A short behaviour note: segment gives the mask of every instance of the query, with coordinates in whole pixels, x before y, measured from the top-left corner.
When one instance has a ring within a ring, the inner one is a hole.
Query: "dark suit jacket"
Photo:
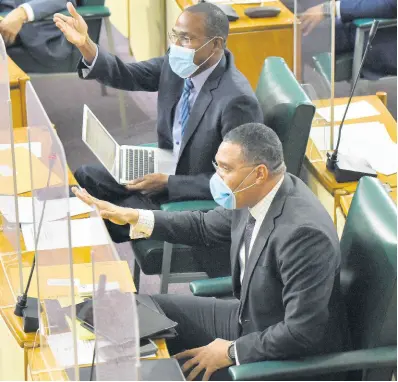
[[[397,75],[397,30],[395,26],[390,28],[382,29],[378,30],[372,44],[372,49],[369,53],[364,66],[365,70],[371,71],[381,75]],[[355,45],[355,28],[351,23],[354,19],[363,18],[397,18],[397,0],[341,0],[340,7],[341,18],[343,23],[350,23],[346,25],[352,46]],[[336,41],[336,49],[338,49],[338,41]]]
[[[348,338],[345,312],[340,291],[339,273],[340,265],[340,253],[339,242],[335,228],[328,214],[314,195],[302,181],[287,173],[284,180],[273,201],[252,247],[242,286],[239,280],[240,269],[238,257],[249,212],[245,209],[232,211],[219,208],[207,213],[195,212],[168,213],[161,211],[155,211],[155,226],[151,237],[158,240],[195,245],[213,246],[222,243],[231,242],[231,261],[234,295],[241,300],[237,318],[242,324],[241,337],[236,341],[239,363],[245,363],[271,359],[297,358],[308,355],[340,351],[347,347],[345,342]]]
[[[0,12],[9,11],[17,7],[22,4],[27,3],[31,6],[35,16],[35,22],[25,24],[22,28],[19,34],[19,41],[29,54],[42,65],[47,66],[53,66],[58,64],[67,58],[72,53],[72,45],[68,43],[61,32],[52,21],[40,21],[43,19],[65,9],[67,0],[0,0]],[[76,0],[71,0],[74,5],[76,5]]]
[[[209,187],[209,180],[214,172],[212,162],[224,135],[232,129],[244,123],[251,122],[263,122],[263,116],[258,102],[246,78],[236,69],[232,54],[226,50],[225,55],[204,84],[193,106],[189,120],[183,137],[175,176],[170,176],[168,186],[168,200],[199,199],[212,199]],[[183,88],[183,80],[171,70],[168,59],[168,55],[142,62],[126,64],[116,57],[99,48],[99,53],[95,65],[86,79],[95,79],[106,85],[125,90],[158,92],[158,119],[157,124],[158,142],[159,148],[173,149],[172,131],[175,108],[181,96]],[[79,74],[82,79],[81,69],[86,67],[80,61],[79,66]]]

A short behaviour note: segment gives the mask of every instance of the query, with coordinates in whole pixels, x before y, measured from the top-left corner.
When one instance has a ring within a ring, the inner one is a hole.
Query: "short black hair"
[[[228,132],[222,141],[233,143],[240,145],[246,162],[251,165],[265,164],[270,173],[274,175],[282,173],[286,171],[286,167],[284,163],[284,158],[282,144],[277,135],[272,129],[261,123],[246,123]]]
[[[211,38],[218,37],[222,37],[225,45],[229,32],[229,23],[228,19],[226,15],[220,8],[215,5],[210,3],[202,2],[186,8],[184,11],[187,11],[191,13],[201,13],[205,14],[206,20],[206,33],[207,37]]]

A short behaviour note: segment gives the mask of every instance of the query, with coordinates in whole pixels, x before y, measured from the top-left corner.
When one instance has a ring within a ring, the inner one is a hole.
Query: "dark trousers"
[[[240,326],[238,322],[238,312],[239,302],[237,299],[229,300],[223,300],[210,297],[201,297],[177,295],[157,295],[152,297],[160,306],[167,317],[179,324],[176,328],[178,335],[175,339],[167,341],[168,348],[171,355],[176,354],[184,350],[205,346],[218,338],[232,341],[238,339],[240,332]],[[215,372],[211,378],[213,380],[231,380],[227,368]],[[201,380],[203,376],[203,371],[196,379]],[[179,363],[182,365],[186,360],[183,360]],[[187,377],[190,370],[186,374]]]
[[[160,201],[154,198],[149,197],[138,192],[130,191],[124,186],[119,184],[102,165],[84,165],[77,170],[74,175],[80,186],[86,189],[93,197],[110,202],[119,206],[140,209],[158,210],[160,207]],[[130,240],[129,235],[129,225],[122,226],[116,225],[107,220],[104,220],[113,241],[118,243]]]

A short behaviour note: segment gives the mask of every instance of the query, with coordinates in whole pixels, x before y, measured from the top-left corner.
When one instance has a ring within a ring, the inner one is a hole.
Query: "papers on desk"
[[[350,104],[345,120],[357,119],[362,118],[379,115],[381,113],[376,109],[369,103],[363,100],[364,101],[353,102]],[[343,119],[344,114],[347,104],[342,105],[334,106],[334,121],[337,122]],[[327,122],[331,121],[331,107],[316,108],[316,112],[324,118]]]
[[[392,141],[384,125],[378,122],[368,122],[370,123],[350,124],[344,125],[342,133],[339,151],[344,154],[361,158],[366,159],[372,168],[376,171],[383,174],[388,175],[396,173],[398,168],[397,151],[397,144]],[[324,127],[316,127],[311,129],[310,136],[318,150],[329,150],[328,144],[330,135],[330,126]],[[334,127],[334,149],[337,142],[339,125]]]
[[[30,143],[31,147],[31,153],[37,157],[40,158],[41,156],[41,142],[32,142]],[[14,149],[20,147],[26,148],[29,152],[29,143],[14,143]],[[4,150],[9,149],[11,148],[11,144],[0,144],[0,150]]]
[[[95,218],[70,220],[71,228],[72,248],[80,247],[106,245],[109,243],[107,233],[101,218]],[[65,248],[69,248],[68,239],[67,223],[66,219],[61,221],[43,222],[41,229],[38,245],[38,250],[47,250]],[[35,251],[34,229],[33,224],[21,224],[25,245],[27,251]]]
[[[47,200],[47,201],[44,211],[44,216],[43,221],[54,221],[66,218],[68,209],[67,199],[55,199],[53,200]],[[32,197],[18,197],[18,203],[19,223],[34,223],[33,214]],[[0,208],[1,214],[5,217],[8,222],[12,223],[16,222],[14,200],[14,196],[0,195]],[[69,198],[69,208],[70,216],[75,216],[93,211],[93,208],[89,206],[76,197]],[[37,222],[38,222],[43,211],[44,202],[35,198],[35,217]]]

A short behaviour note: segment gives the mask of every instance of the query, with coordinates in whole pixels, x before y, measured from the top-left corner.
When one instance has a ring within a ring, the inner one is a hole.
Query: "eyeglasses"
[[[232,169],[220,167],[216,162],[212,161],[213,166],[216,172],[220,172],[225,174],[226,173],[230,173],[234,171],[237,171],[244,168],[248,168],[257,166],[257,164],[247,165],[249,166],[243,166],[236,169]]]
[[[191,44],[192,40],[194,40],[197,38],[191,38],[187,36],[183,35],[176,34],[175,32],[168,32],[168,36],[169,40],[172,44],[176,44],[178,40],[182,46],[186,46]]]

